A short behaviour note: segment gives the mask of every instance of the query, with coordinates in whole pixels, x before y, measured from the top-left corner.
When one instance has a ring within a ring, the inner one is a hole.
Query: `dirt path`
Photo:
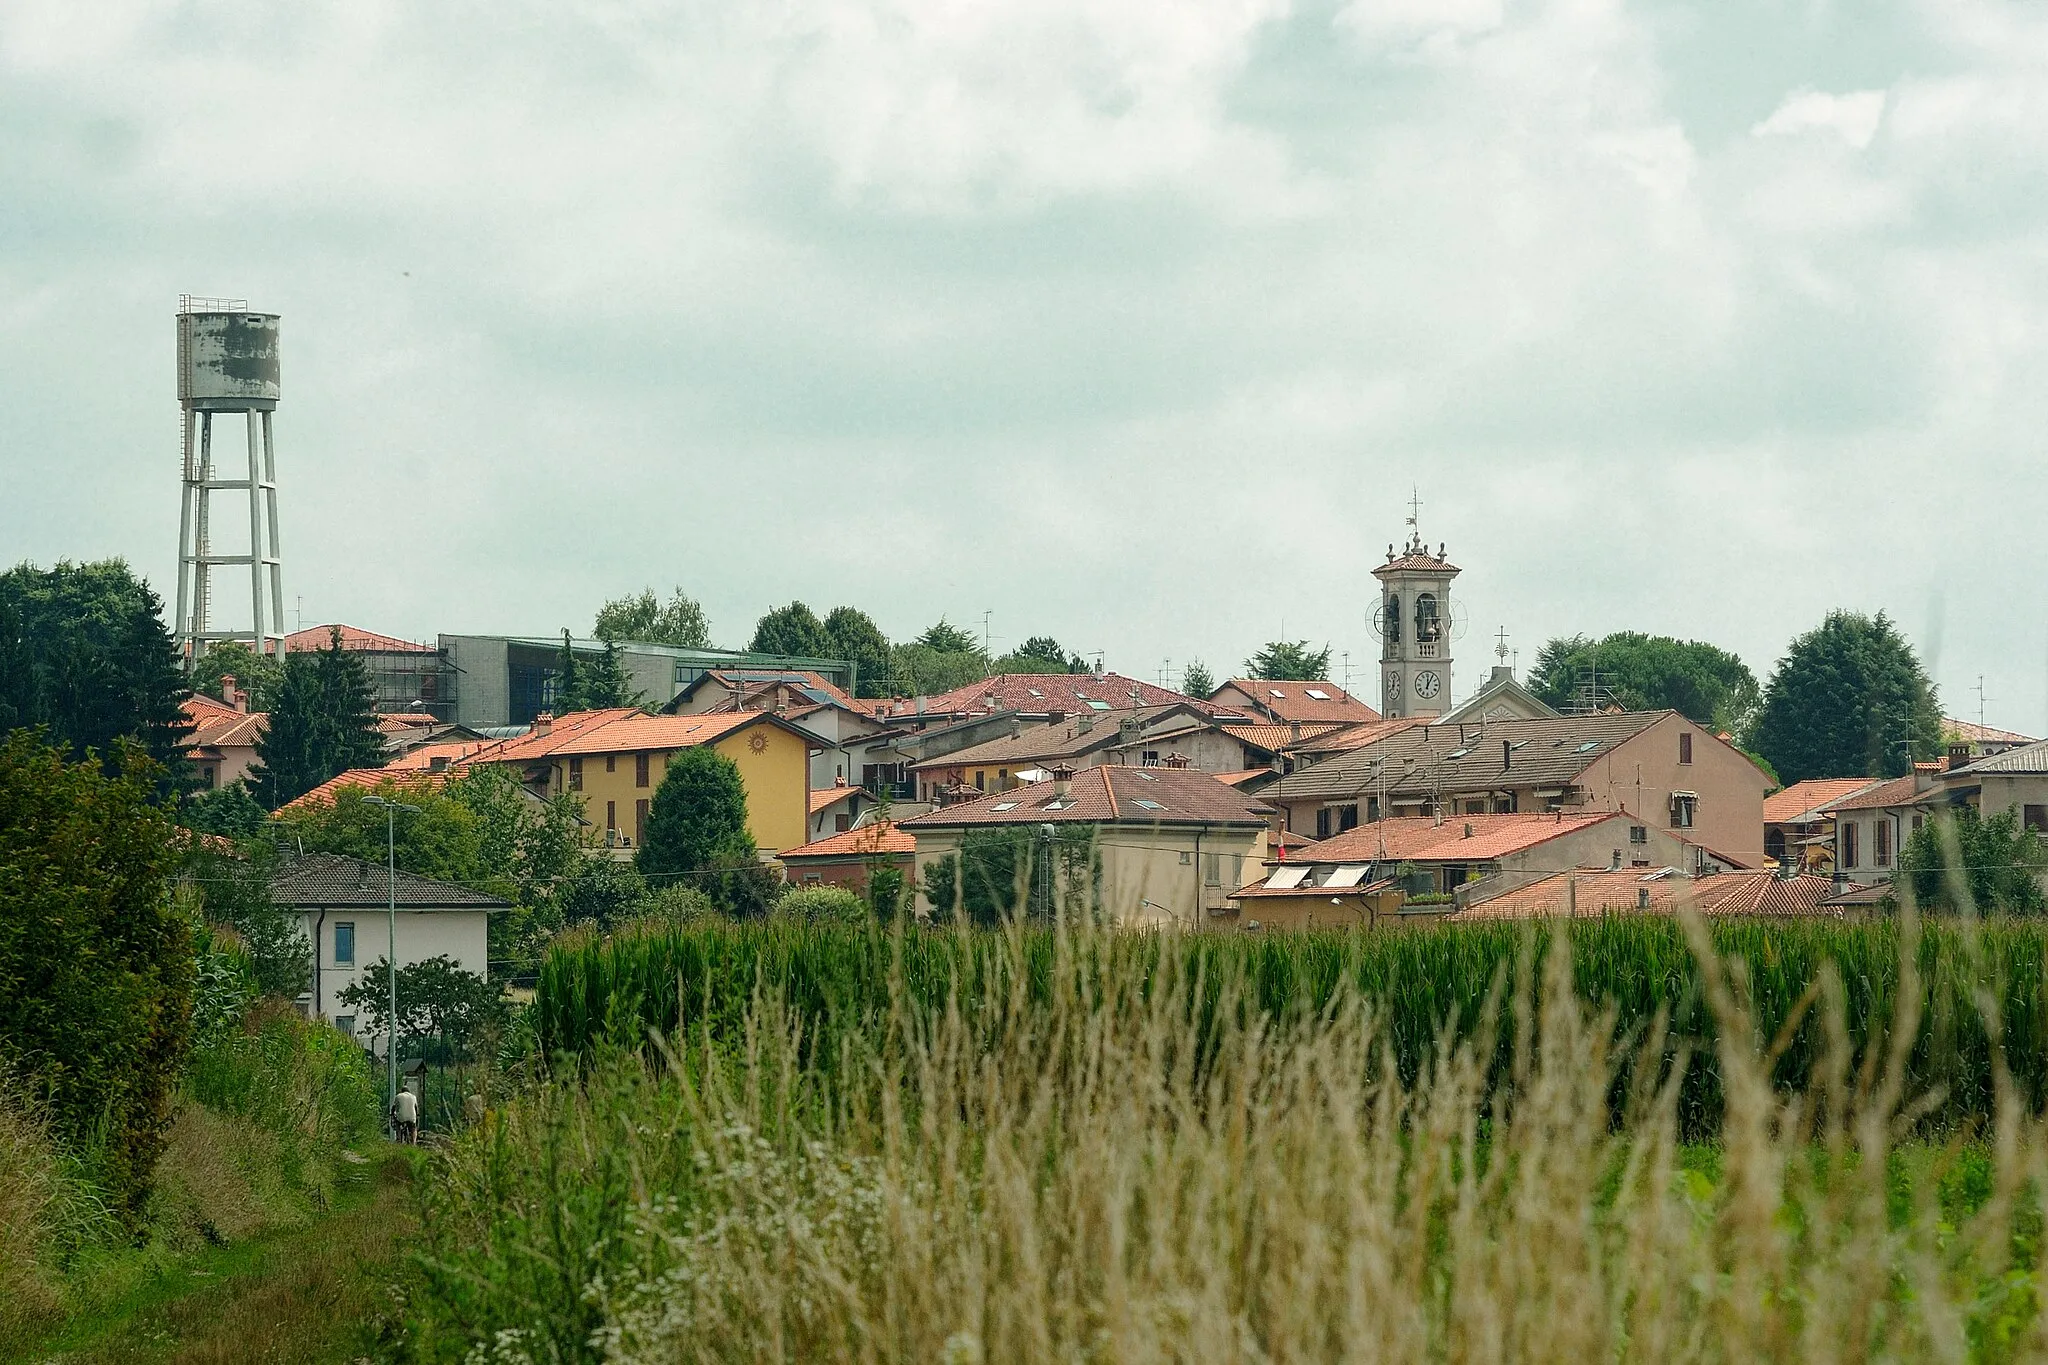
[[[390,1157],[379,1164],[356,1167],[338,1192],[335,1211],[307,1226],[272,1233],[198,1255],[61,1333],[20,1359],[50,1365],[96,1365],[137,1362],[166,1365],[234,1365],[257,1362],[321,1365],[356,1361],[368,1353],[392,1304],[388,1290],[400,1245],[413,1223],[408,1167],[402,1158]]]

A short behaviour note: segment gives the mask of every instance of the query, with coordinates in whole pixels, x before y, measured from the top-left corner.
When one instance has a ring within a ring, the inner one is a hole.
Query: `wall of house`
[[[793,886],[840,886],[863,896],[867,888],[872,860],[867,858],[804,860],[799,864],[786,864],[787,880]],[[903,873],[906,883],[914,885],[916,878],[916,861],[909,855],[900,855],[889,860]]]
[[[316,1017],[334,1018],[354,1012],[339,1002],[340,992],[358,982],[364,969],[384,960],[391,935],[387,911],[374,907],[352,906],[325,910],[300,911],[301,930],[310,943],[318,933],[317,998],[310,1003]],[[396,914],[396,959],[401,968],[442,954],[452,958],[466,972],[488,975],[488,915],[481,909],[407,910],[401,907]],[[353,963],[338,962],[335,952],[337,927],[353,923],[355,940]]]
[[[762,851],[771,853],[808,842],[808,744],[801,738],[773,724],[756,724],[723,737],[711,747],[734,762],[739,771],[747,794],[749,832]],[[571,757],[558,755],[551,759],[550,792],[572,791],[582,797],[595,841],[606,842],[606,831],[615,828],[621,841],[637,846],[639,802],[651,802],[666,773],[671,751],[649,751],[645,786],[640,783],[635,753],[582,755],[580,790],[575,784]],[[752,744],[757,736],[764,741],[758,751]]]
[[[1263,828],[1235,827],[1205,828],[1110,825],[1099,827],[1099,848],[1102,864],[1102,899],[1105,912],[1120,924],[1133,927],[1178,925],[1185,928],[1208,929],[1218,917],[1208,912],[1229,910],[1229,895],[1254,876],[1266,856],[1267,833]],[[962,835],[959,830],[917,831],[918,911],[929,916],[934,910],[922,888],[925,866],[958,851]],[[1213,853],[1223,860],[1212,873],[1209,857]]]
[[[1233,925],[1241,929],[1256,923],[1261,929],[1293,931],[1320,929],[1374,927],[1397,913],[1403,897],[1399,889],[1365,896],[1314,892],[1298,896],[1262,896],[1241,901]]]
[[[1755,764],[1708,731],[1681,716],[1672,715],[1602,755],[1579,779],[1588,799],[1582,810],[1629,810],[1658,828],[1671,828],[1670,799],[1673,791],[1697,792],[1695,825],[1675,832],[1752,867],[1763,867],[1763,800],[1772,783]],[[1691,735],[1692,762],[1680,763],[1680,735]]]
[[[1925,819],[1926,812],[1916,807],[1894,807],[1840,812],[1834,819],[1836,861],[1845,880],[1862,886],[1889,882],[1896,873],[1898,857],[1903,844]],[[1881,824],[1889,829],[1889,844],[1880,852],[1877,831]],[[1853,850],[1851,836],[1846,831],[1853,826]]]
[[[2024,820],[2027,806],[2048,807],[2048,774],[1983,774],[1980,780],[1980,792],[1976,803],[1981,814],[1988,817],[2009,810],[2019,819]]]

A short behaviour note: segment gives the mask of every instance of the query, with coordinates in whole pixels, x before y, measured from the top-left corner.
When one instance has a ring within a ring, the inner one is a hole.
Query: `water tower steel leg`
[[[186,667],[190,668],[196,656],[191,638],[190,593],[194,551],[191,538],[195,495],[192,466],[195,436],[194,414],[187,408],[182,415],[181,510],[176,607],[174,628]]]
[[[248,481],[252,591],[253,633],[256,651],[262,653],[266,641],[265,618],[264,541],[261,511],[261,462],[259,446],[262,425],[259,412],[251,410],[246,415],[248,462]]]
[[[280,544],[272,413],[267,410],[261,413],[265,469],[263,491],[267,511],[272,625],[277,637],[276,654],[281,657],[285,651],[284,643]],[[259,653],[263,651],[259,641]]]
[[[203,654],[206,646],[204,635],[208,627],[211,570],[210,503],[212,468],[211,445],[212,412],[201,412],[200,417],[200,450],[195,490],[196,522],[194,545],[195,563],[194,595],[192,605],[192,631],[196,653]]]

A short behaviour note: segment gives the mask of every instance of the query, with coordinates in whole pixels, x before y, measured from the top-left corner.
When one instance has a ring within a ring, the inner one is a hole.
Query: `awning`
[[[1359,885],[1369,870],[1366,865],[1343,865],[1336,869],[1325,884],[1326,889],[1350,888]]]
[[[1267,880],[1266,890],[1284,890],[1298,887],[1311,870],[1311,866],[1306,864],[1297,864],[1277,868]]]

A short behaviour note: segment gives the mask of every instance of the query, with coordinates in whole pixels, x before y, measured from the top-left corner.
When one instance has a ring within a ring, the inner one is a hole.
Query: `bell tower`
[[[1382,639],[1381,713],[1388,718],[1438,716],[1449,710],[1452,684],[1451,631],[1452,620],[1451,583],[1461,570],[1446,560],[1442,544],[1433,554],[1421,540],[1417,528],[1419,498],[1411,499],[1410,540],[1398,555],[1390,544],[1386,562],[1372,571],[1381,584],[1381,599],[1373,618]]]

